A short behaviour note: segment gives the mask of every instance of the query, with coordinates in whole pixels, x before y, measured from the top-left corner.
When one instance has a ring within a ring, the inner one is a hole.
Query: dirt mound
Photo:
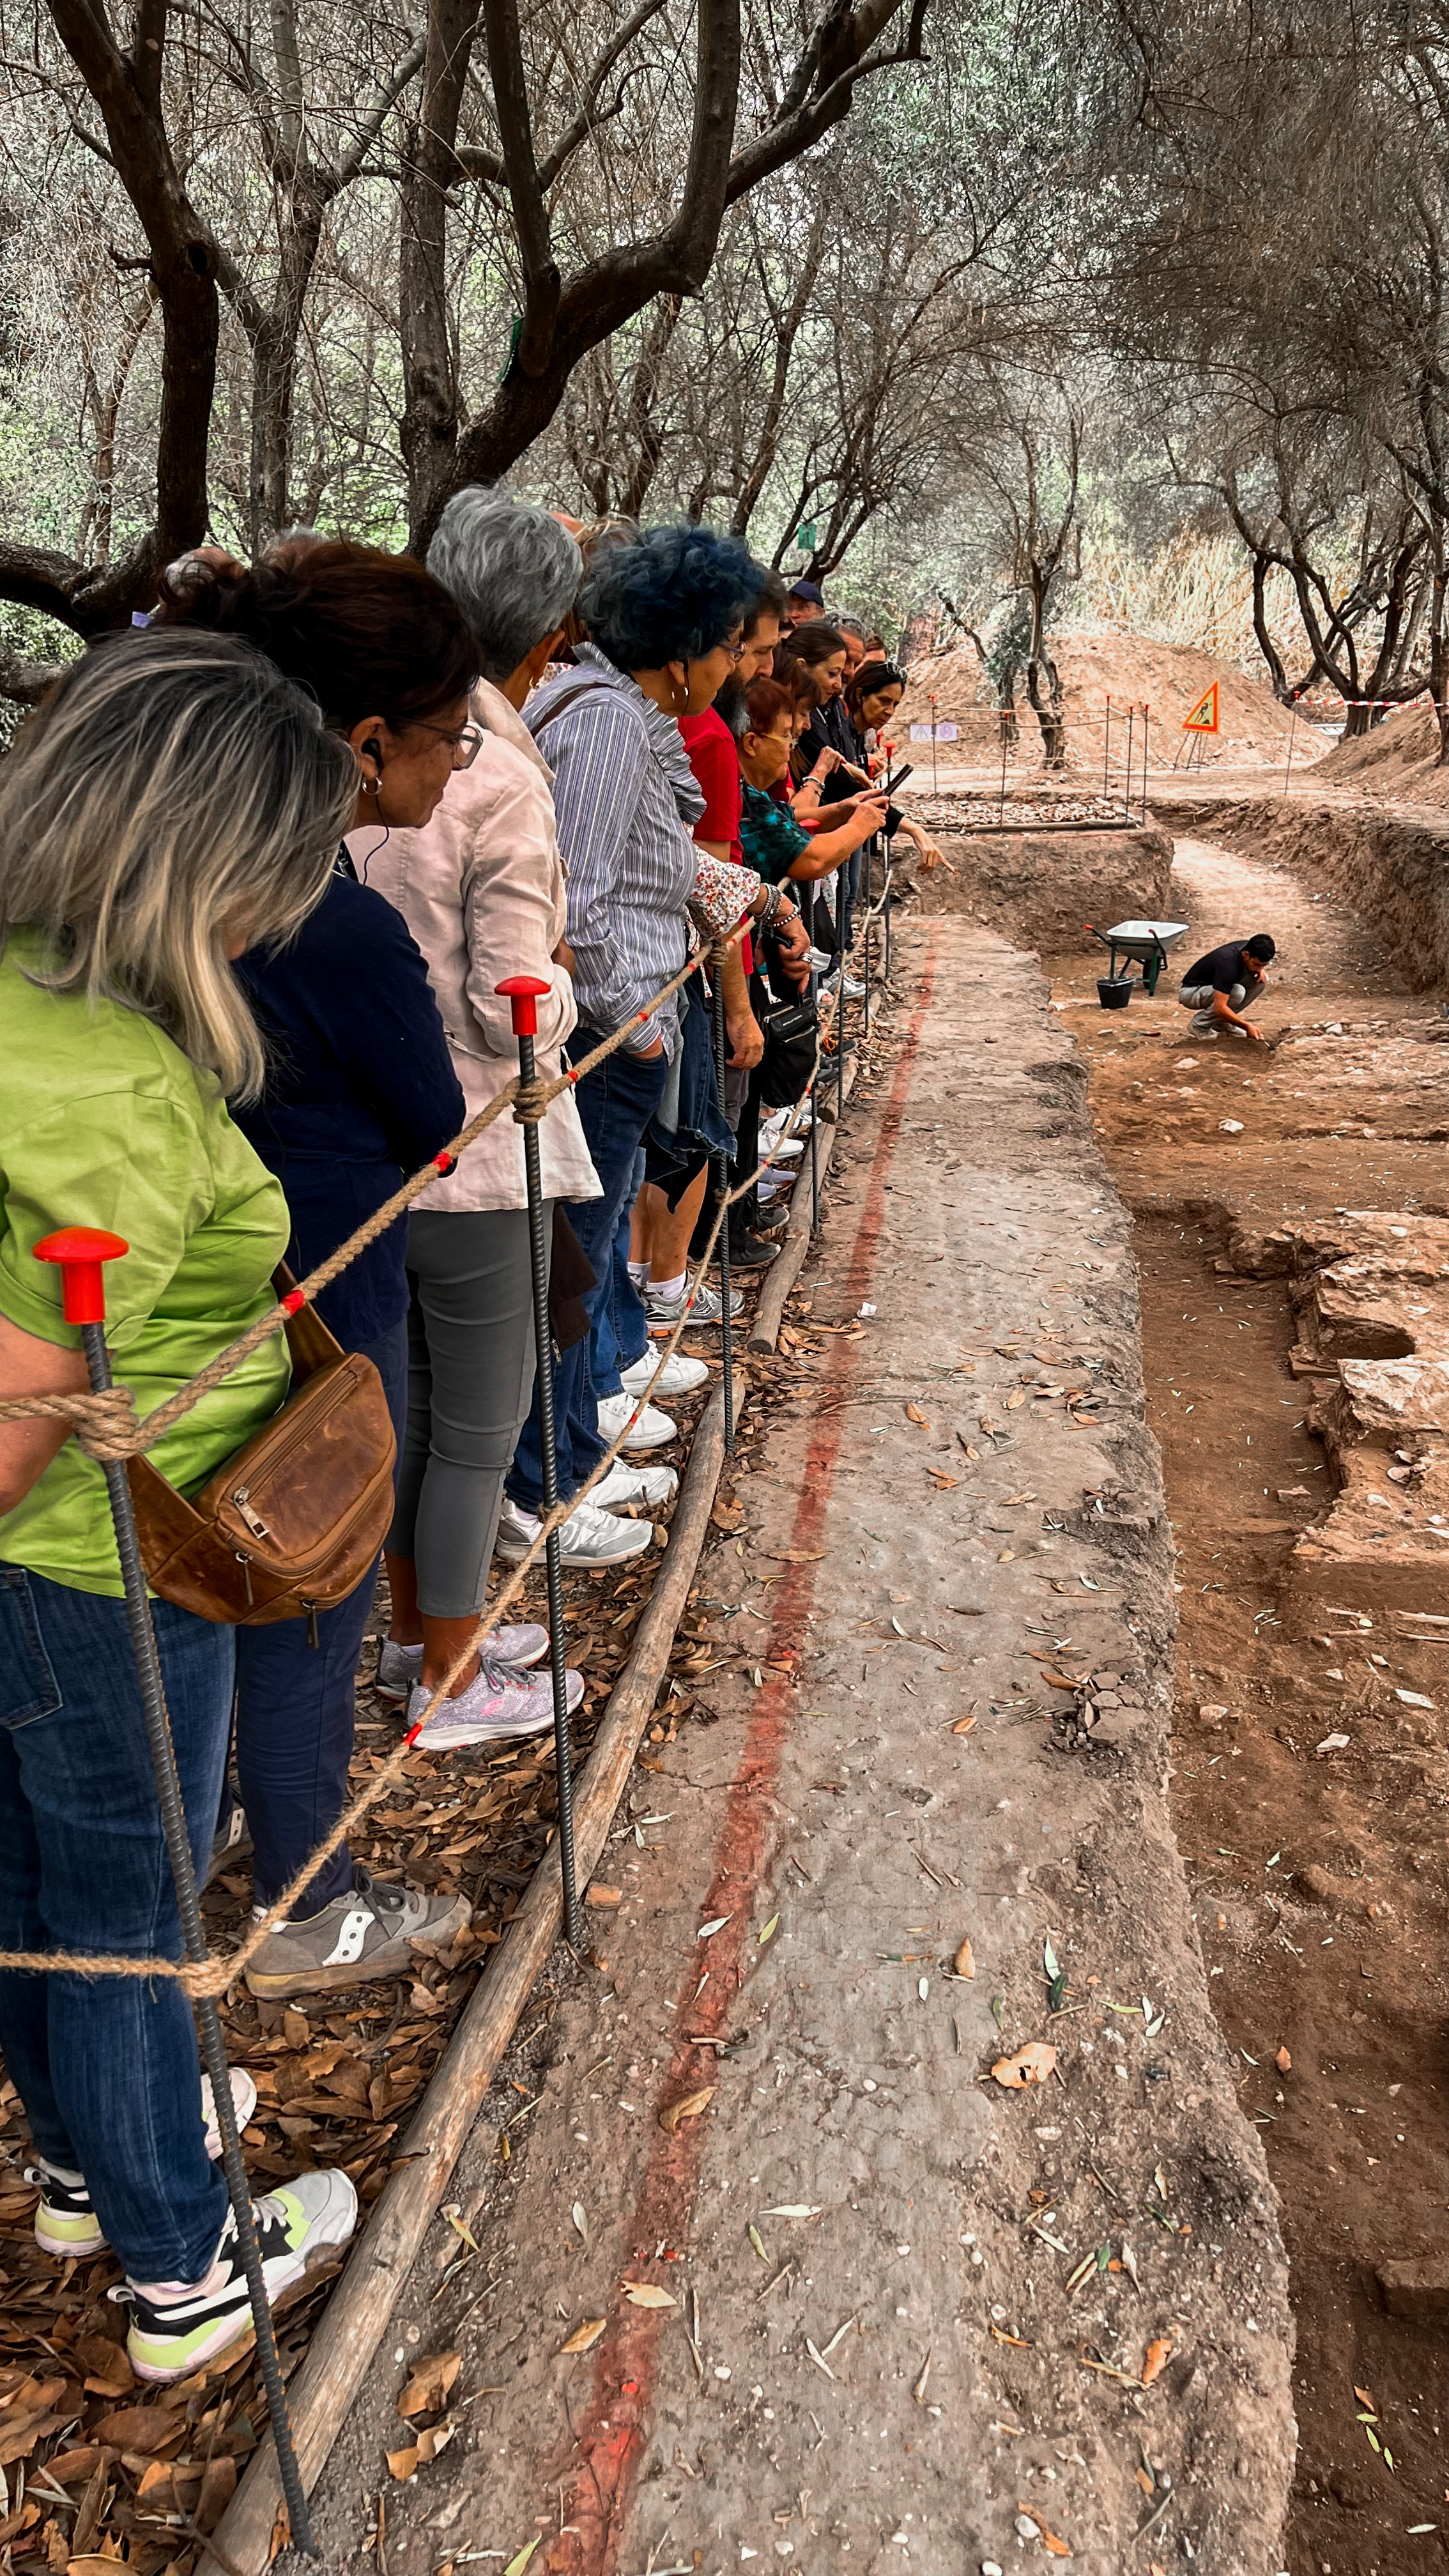
[[[1142,706],[1148,707],[1150,757],[1157,764],[1180,746],[1183,720],[1215,681],[1218,685],[1220,732],[1204,739],[1205,763],[1284,760],[1293,722],[1267,685],[1194,648],[1119,631],[1068,632],[1052,640],[1065,691],[1070,760],[1079,767],[1101,764],[1107,752],[1106,711],[1109,696],[1112,706],[1110,757],[1114,774],[1126,765],[1128,707],[1135,708],[1133,760],[1140,758]],[[999,750],[1000,737],[991,684],[986,680],[974,649],[967,646],[914,663],[897,721],[898,728],[931,720],[930,693],[935,692],[937,718],[958,726],[957,757],[986,760]],[[1300,721],[1294,746],[1295,764],[1316,758],[1318,742]],[[1036,721],[1019,691],[1023,745],[1034,745]]]
[[[1416,703],[1392,714],[1366,735],[1339,742],[1321,765],[1322,778],[1364,787],[1374,793],[1432,803],[1449,803],[1449,773],[1439,765],[1439,735],[1433,711],[1429,704]]]

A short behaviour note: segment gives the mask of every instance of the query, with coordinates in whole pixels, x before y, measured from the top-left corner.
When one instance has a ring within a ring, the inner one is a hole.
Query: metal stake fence
[[[871,983],[873,955],[873,919],[874,897],[873,875],[876,835],[864,845],[863,860],[863,877],[865,896],[864,956],[863,975],[865,993],[863,1011],[863,1035],[868,1038],[870,1029]]]
[[[1007,765],[1010,724],[1013,710],[1004,707],[1000,712],[1002,733],[1001,745],[1002,765],[999,816],[999,826],[1004,824],[1004,808],[1006,799]]]
[[[731,1212],[726,1205],[730,1187],[730,1164],[728,1154],[716,1156],[716,1184],[722,1212],[718,1240],[720,1275],[722,1359],[724,1402],[724,1445],[726,1455],[733,1455],[735,1440],[734,1375],[729,1236]],[[722,958],[717,952],[712,965],[713,1042],[716,1076],[721,1112],[725,1093],[727,1046]]]
[[[818,1146],[819,1060],[810,1087],[810,1124],[809,1131],[812,1207],[811,1230],[818,1231],[820,1220],[820,1198]],[[809,994],[818,1016],[819,992],[819,971],[812,965],[809,978]],[[819,1039],[817,1028],[816,1040],[818,1060]],[[812,945],[813,941],[813,912],[812,908]]]
[[[849,913],[848,894],[848,857],[838,870],[836,880],[835,926],[838,980],[834,1034],[837,1104],[837,1120],[842,1113],[845,1052],[846,984],[848,968],[847,942]]]
[[[559,1501],[553,1354],[548,1302],[549,1244],[546,1237],[538,1123],[521,1119],[528,1214],[540,1438],[543,1518],[548,1519]],[[563,1905],[566,1937],[576,1952],[583,1948],[577,1896],[560,1531],[549,1531],[545,1553]],[[552,990],[542,979],[515,975],[496,985],[496,992],[510,1001],[513,1032],[518,1045],[520,1081],[526,1085],[534,1083],[538,1000]]]
[[[1112,702],[1110,693],[1106,699],[1106,714],[1104,740],[1104,783],[1103,790],[1104,800],[1108,798],[1109,789],[1111,716]]]
[[[103,1463],[124,1591],[127,1620],[186,1959],[202,1967],[208,1959],[192,1851],[166,1705],[164,1683],[125,1464]],[[311,2558],[319,2555],[295,2454],[271,2311],[238,2128],[218,2004],[214,1996],[200,1995],[194,2002],[201,2051],[222,2143],[221,2159],[249,2296],[256,2345],[293,2541]],[[124,1237],[84,1227],[56,1231],[32,1247],[36,1258],[61,1267],[65,1321],[79,1325],[92,1392],[107,1392],[113,1383],[105,1331],[104,1262],[121,1257],[130,1249]]]
[[[1128,717],[1126,766],[1126,789],[1124,801],[1124,818],[1126,822],[1131,823],[1131,801],[1133,746],[1133,731],[1135,712],[1135,703],[1129,704]]]
[[[1144,702],[1142,710],[1143,718],[1143,752],[1142,819],[1145,826],[1147,815],[1148,787],[1148,745],[1150,708],[1148,702]]]
[[[1291,763],[1296,732],[1297,708],[1297,700],[1296,695],[1292,701],[1289,745],[1285,765],[1285,779],[1284,792],[1286,797],[1290,791]]]

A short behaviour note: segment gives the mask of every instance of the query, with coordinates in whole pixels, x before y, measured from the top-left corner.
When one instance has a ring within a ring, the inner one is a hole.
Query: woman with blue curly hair
[[[568,875],[568,923],[579,1024],[567,1047],[575,1062],[632,1019],[686,961],[699,853],[690,834],[704,807],[677,721],[708,706],[739,659],[742,621],[764,587],[765,575],[740,540],[686,524],[596,547],[577,608],[587,639],[575,647],[575,667],[543,686],[526,710],[526,722],[551,766],[559,842]],[[606,1302],[617,1332],[648,1348],[643,1308],[622,1314],[612,1254],[616,1231],[636,1192],[636,1159],[670,1085],[686,1063],[681,993],[641,1019],[625,1043],[577,1087],[578,1108],[602,1194],[568,1206],[567,1214],[597,1276],[588,1300],[591,1334],[560,1360],[555,1385],[559,1491],[566,1496],[585,1480],[637,1400],[627,1392],[597,1401],[589,1353]],[[517,1556],[536,1534],[542,1497],[537,1395],[510,1473],[499,1538],[500,1553]],[[674,1437],[670,1417],[647,1405],[632,1432],[631,1447],[663,1447]],[[732,1150],[710,1081],[699,1124],[713,1147]]]

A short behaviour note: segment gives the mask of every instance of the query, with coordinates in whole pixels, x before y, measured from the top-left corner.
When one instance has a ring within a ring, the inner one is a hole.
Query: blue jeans
[[[253,1845],[254,1901],[268,1905],[280,1894],[344,1811],[354,1735],[356,1670],[376,1584],[376,1562],[350,1596],[316,1616],[317,1645],[313,1647],[305,1618],[236,1630],[235,1768]],[[401,1454],[407,1411],[407,1324],[402,1322],[364,1351],[379,1369]],[[345,1842],[302,1894],[293,1919],[308,1920],[353,1885],[353,1862]]]
[[[592,1335],[590,1377],[596,1399],[622,1393],[621,1370],[634,1364],[648,1352],[649,1338],[644,1302],[630,1275],[628,1265],[633,1205],[645,1175],[643,1151],[636,1156],[633,1185],[620,1215],[614,1238],[608,1295],[599,1305]]]
[[[596,1200],[567,1204],[567,1214],[597,1279],[584,1301],[590,1324],[590,1334],[555,1362],[554,1403],[559,1493],[566,1498],[591,1474],[607,1446],[598,1433],[592,1350],[600,1315],[612,1293],[614,1239],[634,1200],[636,1160],[645,1131],[663,1094],[667,1069],[665,1056],[642,1059],[621,1048],[578,1085],[576,1096],[580,1118],[602,1193]],[[536,1515],[542,1508],[542,1471],[537,1387],[507,1482],[508,1495],[523,1509]],[[598,1044],[600,1032],[578,1028],[567,1045],[576,1061]]]
[[[183,1946],[123,1600],[84,1592],[0,1563],[0,1948],[182,1957]],[[0,2050],[24,2105],[36,2151],[50,2163],[85,2176],[99,2221],[128,2275],[141,2283],[199,2280],[211,2265],[228,2207],[223,2178],[206,2154],[200,2104],[200,2061],[190,2001],[174,1980],[0,1973]],[[209,1856],[226,1753],[234,1670],[234,1632],[160,1600],[152,1603],[177,1765],[198,1877]]]

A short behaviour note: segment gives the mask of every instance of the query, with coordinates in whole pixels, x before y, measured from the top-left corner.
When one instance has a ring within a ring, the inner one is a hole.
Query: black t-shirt
[[[1261,961],[1247,954],[1242,943],[1229,942],[1208,953],[1186,972],[1182,980],[1186,987],[1197,988],[1210,984],[1215,991],[1230,995],[1234,985],[1242,984],[1251,992],[1262,976],[1264,969]]]

